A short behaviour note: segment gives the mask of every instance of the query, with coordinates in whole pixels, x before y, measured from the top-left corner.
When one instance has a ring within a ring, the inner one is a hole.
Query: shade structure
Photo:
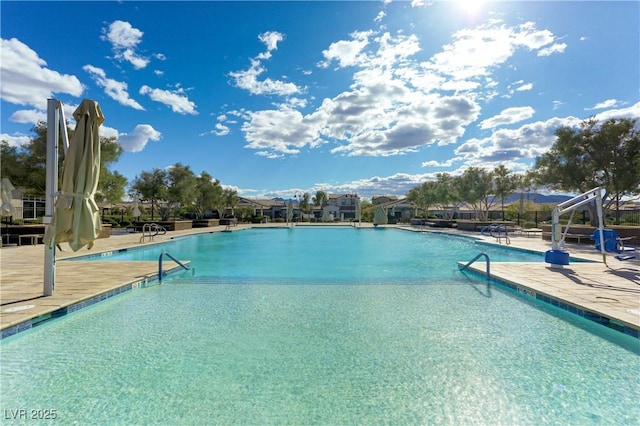
[[[141,212],[139,208],[139,197],[138,195],[134,195],[133,200],[133,212],[132,212],[134,217],[138,218],[141,216]]]
[[[361,203],[360,199],[356,198],[355,203],[355,221],[360,222],[361,220]]]
[[[287,206],[287,219],[286,217],[287,223],[291,223],[293,220],[293,204],[291,200],[289,200]]]
[[[373,222],[374,226],[380,225],[389,223],[388,222],[388,220],[387,215],[385,210],[382,206],[378,206],[375,212]]]
[[[72,250],[76,251],[85,246],[92,247],[101,230],[101,222],[99,214],[99,210],[94,198],[98,185],[100,169],[100,155],[99,126],[104,122],[104,117],[98,103],[92,100],[84,99],[75,111],[73,115],[76,121],[76,127],[65,157],[60,190],[57,196],[52,222],[45,233],[45,242],[51,246],[58,243],[67,241]]]
[[[0,216],[13,216],[14,212],[13,204],[11,204],[12,196],[12,192],[15,188],[8,178],[1,178],[1,201]]]
[[[326,207],[323,208],[322,218],[322,222],[329,222],[332,220],[330,212],[328,208]]]

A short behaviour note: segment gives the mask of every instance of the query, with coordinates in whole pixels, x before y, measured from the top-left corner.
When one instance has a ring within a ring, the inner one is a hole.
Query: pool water
[[[544,254],[477,243],[473,238],[455,237],[444,234],[411,232],[399,230],[366,228],[362,229],[344,228],[297,227],[293,229],[254,229],[228,233],[214,233],[176,239],[173,243],[164,245],[115,253],[99,260],[157,260],[163,249],[178,259],[189,259],[196,270],[197,275],[224,279],[278,282],[309,283],[363,283],[386,284],[394,282],[425,282],[444,277],[461,277],[456,262],[470,260],[482,251],[487,253],[492,261],[543,262]]]
[[[295,229],[233,232],[177,241],[167,250],[184,259],[180,244],[217,249],[195,260],[196,277],[177,275],[160,285],[129,292],[1,341],[2,369],[1,373],[2,409],[56,409],[57,421],[66,424],[553,424],[639,424],[640,351],[636,339],[535,301],[522,298],[478,278],[461,274],[455,264],[489,248],[475,245],[471,240],[396,231]],[[368,255],[378,250],[394,259],[373,274],[367,272]],[[383,272],[405,262],[400,274]],[[283,258],[277,265],[269,253],[276,251]],[[346,265],[351,265],[353,284],[347,279]],[[290,245],[281,243],[280,238],[292,238]],[[243,262],[231,258],[243,253]],[[278,268],[284,278],[277,280]]]

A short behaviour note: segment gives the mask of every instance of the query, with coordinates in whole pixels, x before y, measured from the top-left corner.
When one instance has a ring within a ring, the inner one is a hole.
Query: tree
[[[96,200],[105,200],[110,203],[114,204],[115,203],[121,202],[125,195],[125,188],[128,182],[125,176],[116,171],[113,172],[109,171],[103,174],[101,169],[101,174],[99,187],[100,187],[96,194]]]
[[[581,122],[577,128],[562,126],[555,131],[556,141],[549,151],[536,159],[534,166],[538,182],[561,191],[583,193],[599,186],[605,189],[603,197],[605,211],[617,206],[620,199],[625,196],[634,196],[640,194],[640,132],[636,125],[637,119],[610,119],[601,123],[591,118]],[[590,205],[592,223],[596,220],[595,207]]]
[[[231,217],[235,217],[235,213],[234,210],[237,205],[239,201],[239,198],[237,194],[237,191],[230,188],[226,188],[223,190],[224,208],[228,207],[231,208]]]
[[[38,121],[31,130],[36,134],[26,145],[19,147],[10,147],[7,141],[2,141],[1,148],[2,159],[0,173],[11,180],[14,185],[22,190],[24,194],[42,198],[46,197],[46,166],[47,130],[46,122]],[[116,172],[112,172],[110,168],[119,158],[123,151],[121,146],[116,142],[115,138],[100,137],[101,167],[96,199],[101,200],[105,199],[111,202],[119,202],[124,195],[127,182],[125,177]],[[61,142],[57,168],[62,171],[64,156]],[[67,125],[67,131],[71,140],[74,130]]]
[[[47,130],[46,123],[42,121],[38,121],[31,130],[36,134],[27,144],[19,147],[9,147],[8,142],[4,141],[2,147],[2,176],[10,179],[14,185],[22,190],[25,195],[42,198],[46,198],[46,152]],[[62,170],[64,155],[61,143],[58,158],[58,170]],[[68,133],[72,130],[67,127]]]
[[[167,198],[168,191],[167,174],[166,170],[157,168],[150,172],[143,171],[140,176],[135,178],[131,188],[134,194],[138,194],[142,201],[147,201],[151,203],[151,220],[154,220],[154,214],[155,208],[158,202]]]
[[[248,222],[252,216],[254,212],[253,208],[249,206],[243,206],[245,207],[240,207],[235,209],[235,213],[237,218],[241,220],[241,222]]]
[[[14,185],[15,186],[25,189],[29,186],[26,185],[27,181],[26,174],[30,171],[23,164],[22,158],[23,154],[17,147],[9,145],[8,141],[2,140],[0,146],[0,176],[9,178]]]
[[[428,218],[428,212],[430,207],[438,203],[438,183],[434,181],[428,181],[423,183],[419,186],[411,189],[406,196],[407,200],[411,202],[424,211],[425,218]]]
[[[218,206],[222,204],[222,195],[223,191],[219,181],[204,171],[196,178],[196,195],[193,204],[197,219],[203,219],[207,210],[217,210]]]
[[[503,165],[500,165],[493,170],[494,181],[494,194],[500,197],[501,203],[502,220],[505,220],[504,198],[512,195],[521,184],[522,179],[520,175],[514,174]]]
[[[304,193],[299,203],[299,208],[301,212],[305,214],[309,214],[311,210],[310,201],[310,197],[309,193]]]
[[[196,178],[189,166],[185,166],[180,163],[177,163],[169,168],[167,175],[167,189],[165,203],[160,210],[163,220],[167,221],[173,213],[174,219],[183,206],[190,206],[197,197]]]
[[[318,190],[312,200],[315,206],[319,206],[321,208],[328,204],[328,197],[326,193],[322,190]]]
[[[487,221],[489,211],[495,202],[496,197],[490,197],[494,192],[494,176],[493,172],[488,172],[485,168],[469,167],[462,175],[456,178],[456,187],[461,198],[469,204],[474,209],[479,220],[483,221]]]
[[[371,222],[373,221],[374,213],[374,207],[370,200],[363,199],[361,203],[361,220],[364,222]]]
[[[453,219],[453,216],[457,207],[461,201],[461,195],[458,188],[457,179],[446,173],[438,173],[436,176],[436,183],[437,183],[435,196],[436,204],[443,212],[444,218],[449,220]]]

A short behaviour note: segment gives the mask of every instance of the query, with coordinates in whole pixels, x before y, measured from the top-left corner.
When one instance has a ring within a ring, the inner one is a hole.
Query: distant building
[[[372,203],[375,207],[380,206],[385,209],[391,222],[407,222],[416,215],[416,209],[415,205],[407,200],[406,197],[388,196],[372,196]]]
[[[337,219],[340,221],[351,221],[355,220],[356,214],[356,205],[360,200],[358,194],[332,194],[328,195],[328,204],[323,209],[319,217],[326,217],[322,214],[326,211],[328,211],[332,219]]]
[[[280,218],[284,219],[286,216],[287,206],[285,201],[273,199],[254,199],[243,197],[239,197],[239,201],[236,208],[248,207],[253,209],[253,216],[259,216],[266,217],[272,220]],[[231,214],[231,209],[227,207],[225,214]]]

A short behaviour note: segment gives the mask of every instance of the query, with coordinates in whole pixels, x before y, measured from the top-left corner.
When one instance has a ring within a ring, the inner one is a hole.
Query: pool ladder
[[[486,262],[486,273],[487,281],[491,280],[490,279],[490,261],[489,257],[485,252],[481,252],[466,264],[463,266],[459,265],[459,269],[460,271],[464,271],[466,269],[473,263],[481,257],[484,257]]]
[[[163,271],[162,264],[163,266],[163,261],[164,255],[168,257],[181,267],[181,268],[185,270],[194,272],[193,268],[189,266],[184,264],[178,260],[170,254],[164,251],[160,254],[159,258],[158,269],[158,279],[161,284],[162,280],[165,274]]]
[[[488,235],[484,233],[488,231],[490,236],[497,239],[498,243],[502,244],[503,237],[507,245],[511,244],[510,243],[510,239],[508,235],[508,229],[506,225],[502,224],[491,224],[484,227],[481,231],[481,235]]]
[[[162,235],[166,234],[167,230],[162,226],[158,224],[154,223],[144,223],[142,230],[142,235],[140,239],[141,243],[145,242],[145,238],[149,238],[149,241],[153,241],[153,238],[157,235]]]

